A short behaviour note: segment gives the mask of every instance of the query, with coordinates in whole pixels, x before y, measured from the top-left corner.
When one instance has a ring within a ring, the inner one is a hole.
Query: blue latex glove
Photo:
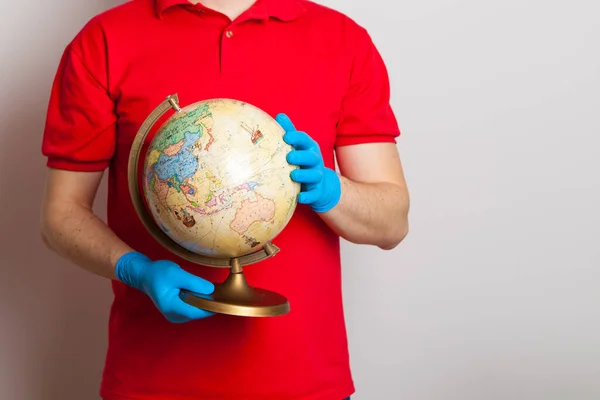
[[[168,321],[175,323],[180,323],[207,317],[215,314],[184,303],[180,296],[182,289],[202,295],[210,295],[214,290],[214,286],[211,282],[207,281],[184,270],[177,264],[167,260],[153,261],[144,255],[136,252],[131,252],[123,255],[117,262],[115,272],[118,279],[124,283],[143,292],[150,297],[155,305]]]
[[[284,114],[278,114],[275,118],[285,131],[283,140],[294,148],[287,154],[287,162],[300,167],[291,173],[291,179],[301,184],[301,190],[297,202],[309,205],[317,213],[327,212],[337,205],[341,196],[341,180],[335,171],[325,166],[321,151],[317,142],[304,132],[297,131],[288,116]]]

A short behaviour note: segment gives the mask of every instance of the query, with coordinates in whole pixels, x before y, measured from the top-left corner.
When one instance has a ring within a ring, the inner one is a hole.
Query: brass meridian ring
[[[181,110],[178,104],[178,95],[174,94],[169,96],[154,109],[147,117],[139,129],[133,141],[130,151],[128,163],[128,184],[130,196],[136,213],[149,233],[165,248],[182,258],[200,265],[212,267],[230,268],[233,263],[244,266],[256,263],[271,257],[279,252],[279,248],[271,243],[266,243],[261,250],[236,258],[215,258],[197,254],[181,246],[175,242],[159,228],[145,206],[138,182],[139,175],[138,164],[142,147],[148,134],[156,122],[170,109],[180,112]]]

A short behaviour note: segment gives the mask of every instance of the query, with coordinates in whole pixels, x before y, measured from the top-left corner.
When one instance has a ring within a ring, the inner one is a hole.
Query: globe
[[[157,226],[175,243],[195,254],[215,258],[236,258],[255,252],[273,240],[288,224],[295,210],[300,186],[289,178],[294,167],[285,158],[291,147],[283,141],[284,131],[277,121],[264,111],[248,103],[231,99],[209,99],[181,107],[160,126],[150,144],[143,160],[142,192],[149,210]]]

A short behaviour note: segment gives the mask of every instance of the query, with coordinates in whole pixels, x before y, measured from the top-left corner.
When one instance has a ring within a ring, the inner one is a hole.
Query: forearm
[[[408,232],[408,221],[409,199],[407,191],[398,185],[391,183],[358,183],[340,176],[341,186],[341,196],[337,205],[327,212],[319,214],[331,229],[343,238],[353,243],[375,245],[383,249],[392,249],[402,241]]]
[[[115,280],[114,269],[117,261],[121,255],[133,250],[117,237],[109,227],[93,213],[93,211],[76,203],[62,203],[45,205],[42,211],[42,238],[47,246],[61,256],[88,271],[100,276]]]

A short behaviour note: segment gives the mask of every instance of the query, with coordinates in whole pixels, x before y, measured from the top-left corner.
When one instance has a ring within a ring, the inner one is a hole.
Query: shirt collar
[[[273,17],[285,21],[291,21],[299,17],[305,12],[305,8],[301,0],[257,0],[243,15],[245,19],[266,19]],[[188,0],[155,0],[155,8],[157,16],[160,17],[166,9],[176,6],[192,5]]]

